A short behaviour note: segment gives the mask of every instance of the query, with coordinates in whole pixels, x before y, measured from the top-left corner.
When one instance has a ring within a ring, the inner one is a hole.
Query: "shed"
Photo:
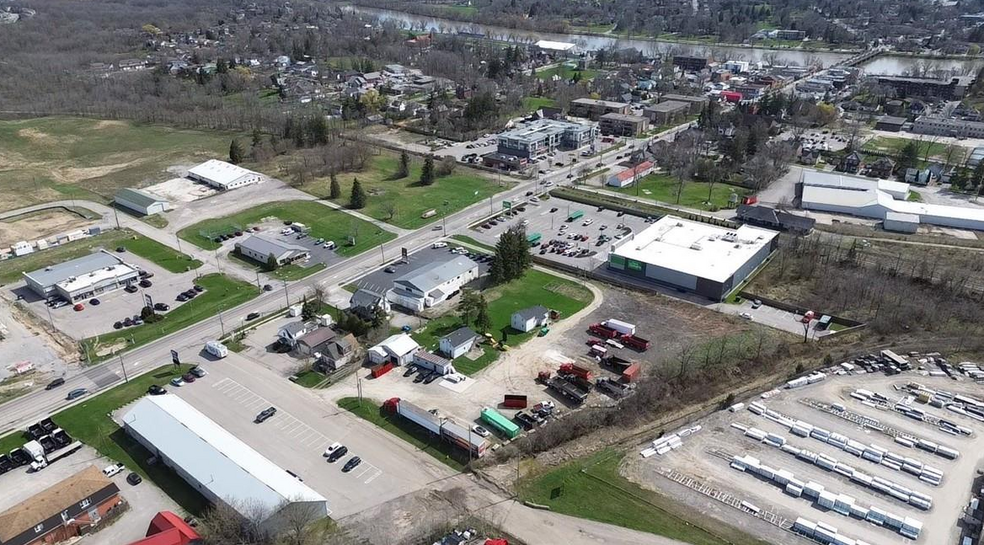
[[[439,341],[439,347],[441,352],[446,356],[453,359],[469,352],[472,348],[478,336],[476,332],[466,326],[458,329],[443,337]]]
[[[906,121],[907,121],[905,117],[883,116],[877,120],[875,127],[876,130],[881,130],[893,132],[899,132]]]
[[[914,233],[918,230],[919,222],[919,216],[913,214],[909,214],[893,212],[886,212],[883,226],[885,230],[906,233]]]
[[[413,355],[413,363],[421,368],[430,370],[442,375],[446,375],[455,372],[450,360],[429,352],[422,350],[418,350]]]
[[[549,318],[549,310],[545,307],[541,305],[522,309],[512,314],[511,319],[511,325],[513,329],[523,332],[527,332],[538,327],[547,325]]]
[[[402,333],[390,337],[369,349],[368,353],[369,361],[374,364],[393,363],[397,365],[403,365],[412,361],[414,354],[421,348],[409,335]]]
[[[151,215],[165,212],[170,206],[167,200],[137,189],[125,188],[118,191],[114,196],[114,203],[120,206],[143,215]]]

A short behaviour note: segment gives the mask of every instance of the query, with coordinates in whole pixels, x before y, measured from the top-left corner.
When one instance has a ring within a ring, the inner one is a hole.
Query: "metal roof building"
[[[648,228],[620,241],[609,254],[608,268],[631,276],[702,295],[714,300],[721,300],[751,274],[770,254],[778,245],[778,232],[745,225],[732,229],[666,215]]]
[[[143,215],[150,215],[165,212],[170,206],[167,200],[137,189],[123,188],[114,195],[114,202],[119,205]]]
[[[387,293],[387,299],[393,303],[418,311],[441,303],[467,283],[478,278],[479,268],[477,263],[465,256],[456,255],[448,260],[428,263],[394,280],[394,288]]]
[[[253,260],[265,264],[271,255],[276,259],[278,266],[291,263],[299,260],[308,258],[310,254],[307,248],[263,236],[253,235],[240,242],[236,242],[235,246],[241,254]]]
[[[187,177],[193,180],[199,181],[221,190],[228,190],[259,182],[261,178],[259,174],[230,163],[213,159],[207,161],[192,168],[188,171]]]
[[[137,280],[139,271],[111,253],[103,250],[48,267],[23,274],[29,288],[42,297],[49,298],[60,296],[70,301],[81,300],[97,294],[117,289]]]
[[[314,520],[328,517],[328,500],[234,436],[176,395],[146,396],[134,405],[123,417],[124,429],[133,437],[213,503],[223,502],[252,520],[260,519],[261,528],[276,532],[288,510]]]

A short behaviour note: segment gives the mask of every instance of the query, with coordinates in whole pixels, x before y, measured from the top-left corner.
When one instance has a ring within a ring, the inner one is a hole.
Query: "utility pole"
[[[288,285],[286,280],[283,280],[283,284],[285,296],[287,307],[288,308],[290,307],[290,303],[288,289]]]
[[[175,236],[177,243],[178,249],[180,253],[183,253],[183,251],[181,247],[181,239],[176,234]]]
[[[116,204],[114,204],[113,207],[114,214],[115,218],[116,226],[117,229],[120,229],[120,224],[118,214],[118,209]]]
[[[379,248],[381,253],[381,259],[383,263],[385,263],[384,244],[380,244]]]
[[[121,366],[122,371],[124,376],[124,381],[128,383],[128,378],[123,359],[122,354],[119,354],[119,358]]]
[[[224,324],[221,311],[218,314],[219,319],[222,337],[225,337]]]
[[[259,271],[258,270],[255,272],[256,276],[256,283],[258,288],[262,289],[262,287],[260,283]]]

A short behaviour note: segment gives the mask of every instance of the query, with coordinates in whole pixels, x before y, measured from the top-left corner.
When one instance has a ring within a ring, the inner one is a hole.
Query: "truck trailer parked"
[[[636,331],[636,326],[633,324],[614,319],[609,319],[602,322],[601,324],[609,328],[617,331],[623,335],[634,335]]]
[[[481,419],[495,429],[510,439],[514,438],[520,434],[520,427],[494,409],[487,407],[481,411]]]
[[[620,341],[627,346],[636,350],[642,351],[648,350],[651,346],[651,342],[645,338],[639,337],[633,334],[634,335],[625,335],[621,337]]]

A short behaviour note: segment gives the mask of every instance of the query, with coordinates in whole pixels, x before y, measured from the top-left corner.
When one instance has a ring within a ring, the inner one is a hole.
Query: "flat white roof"
[[[176,395],[169,394],[161,396],[146,396],[123,416],[123,423],[150,443],[162,454],[217,497],[221,498],[235,508],[251,508],[258,505],[270,510],[271,514],[286,502],[325,502],[325,516],[328,500],[244,443]]]
[[[408,335],[403,333],[390,336],[372,349],[379,348],[383,350],[387,350],[391,353],[400,356],[407,354],[421,347]]]
[[[56,283],[55,285],[70,293],[86,288],[112,278],[118,278],[138,273],[136,269],[124,263],[120,263],[105,268],[99,269],[77,277],[70,277],[62,281]]]
[[[821,186],[861,191],[877,189],[894,195],[903,196],[907,194],[911,185],[891,180],[868,178],[804,169],[802,179],[804,186]]]
[[[538,48],[551,50],[562,51],[568,51],[573,49],[577,46],[573,43],[554,41],[545,40],[541,40],[535,43]]]
[[[254,172],[232,164],[227,162],[212,159],[207,161],[192,168],[188,171],[190,175],[209,181],[217,185],[226,186],[245,176],[255,175]]]
[[[885,215],[885,219],[891,221],[895,221],[909,223],[919,223],[919,216],[914,214],[908,214],[892,212],[887,212]]]
[[[735,229],[728,229],[700,222],[696,222],[673,216],[665,216],[648,228],[626,240],[611,253],[615,255],[718,282],[725,281],[752,258],[756,253],[778,236],[778,232],[745,225]]]

